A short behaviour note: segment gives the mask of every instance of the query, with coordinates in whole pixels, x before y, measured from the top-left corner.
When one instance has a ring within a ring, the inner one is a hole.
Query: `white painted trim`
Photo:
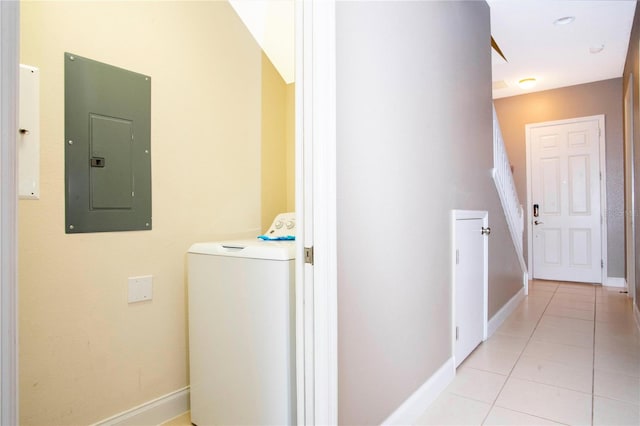
[[[92,426],[128,426],[151,425],[158,425],[168,421],[188,411],[189,407],[190,388],[188,386],[152,400],[96,423]]]
[[[415,424],[420,417],[442,392],[455,378],[455,364],[452,356],[424,383],[408,398],[386,419],[382,423],[382,425],[408,425]]]
[[[605,283],[608,276],[608,233],[607,198],[606,183],[607,179],[606,166],[606,138],[605,115],[598,115],[600,132],[599,139],[600,144],[599,148],[600,158],[600,171],[602,176],[600,184],[601,198],[600,196],[602,222],[601,227],[601,258],[603,262],[602,272],[602,282]]]
[[[295,88],[295,190],[296,216],[298,235],[296,241],[295,282],[296,312],[296,406],[297,424],[304,426],[307,412],[313,412],[313,399],[308,396],[307,387],[312,387],[313,374],[310,366],[313,354],[309,344],[305,344],[305,336],[312,335],[313,330],[306,319],[309,315],[305,301],[306,294],[305,285],[312,284],[307,278],[307,269],[304,263],[304,239],[307,234],[307,218],[309,211],[305,205],[305,194],[310,193],[310,187],[305,186],[304,141],[303,127],[304,119],[303,90],[305,86],[305,80],[303,75],[304,45],[304,17],[303,12],[304,4],[298,4],[295,8]]]
[[[511,168],[495,107],[493,105],[493,168],[491,172],[505,215],[506,220],[520,265],[523,272],[527,270],[523,255],[524,215],[523,207],[520,203]]]
[[[17,206],[18,192],[17,159],[19,65],[19,11],[20,3],[16,1],[0,1],[0,331],[0,378],[0,425],[19,425],[18,378],[18,354],[17,341],[18,337],[17,318],[18,303],[17,272]]]
[[[514,311],[525,297],[525,291],[524,286],[489,320],[488,327],[488,337],[491,337],[495,332]]]
[[[532,204],[531,171],[531,139],[530,134],[532,128],[543,127],[587,121],[597,120],[600,129],[599,144],[599,163],[602,176],[600,183],[600,208],[602,220],[601,229],[601,259],[605,262],[602,270],[600,283],[606,283],[608,265],[607,264],[607,217],[606,180],[606,137],[605,118],[604,114],[568,119],[526,124],[525,126],[526,142],[526,167],[527,189],[527,204],[525,208],[528,213],[527,216],[528,268],[528,276],[534,278],[532,258],[533,251],[532,232],[532,222],[530,213]]]
[[[606,283],[605,286],[610,287],[623,288],[627,288],[627,283],[625,278],[617,277],[607,277]]]
[[[488,211],[458,210],[451,210],[450,232],[451,262],[451,335],[451,356],[455,359],[456,325],[457,321],[456,302],[456,243],[456,220],[460,220],[479,219],[483,221],[483,227],[488,227]],[[488,320],[488,238],[484,238],[483,245],[483,267],[484,271],[483,276],[483,341],[488,338],[488,330],[487,326]]]
[[[304,396],[298,396],[304,399],[304,415],[298,417],[299,424],[338,424],[337,303],[337,227],[336,204],[336,147],[335,0],[319,1],[303,1],[296,4],[303,10],[297,16],[302,22],[302,61],[298,68],[296,104],[301,106],[296,115],[302,118],[297,123],[297,151],[302,151],[296,165],[297,185],[302,190],[296,194],[296,209],[303,220],[302,239],[305,247],[314,247],[314,265],[303,264],[302,285],[304,311],[301,318],[304,338],[304,366],[300,367],[304,372]]]
[[[529,123],[525,127],[525,152],[526,160],[525,158],[526,172],[526,204],[524,208],[524,220],[526,220],[526,225],[525,230],[527,237],[527,270],[529,277],[533,278],[532,252],[533,248],[532,237],[532,193],[531,184],[532,180],[531,165],[531,140]]]

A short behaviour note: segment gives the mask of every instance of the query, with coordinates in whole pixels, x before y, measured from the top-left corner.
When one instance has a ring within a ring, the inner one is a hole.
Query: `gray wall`
[[[338,2],[337,7],[337,96],[338,296],[339,424],[379,424],[451,357],[450,209],[488,210],[492,233],[489,240],[489,313],[490,317],[522,288],[522,276],[490,172],[492,165],[492,118],[489,8],[485,2]]]
[[[623,101],[622,78],[608,80],[522,95],[498,99],[494,101],[503,136],[510,160],[514,168],[514,177],[520,201],[525,207],[525,224],[529,219],[530,208],[526,204],[526,145],[525,124],[605,114],[606,143],[607,215],[607,256],[609,277],[625,277],[624,211],[623,126]],[[527,249],[525,234],[525,261]]]
[[[634,198],[636,208],[640,197],[640,100],[638,96],[640,84],[639,50],[640,48],[640,4],[636,4],[636,9],[633,26],[630,38],[628,52],[623,77],[624,90],[626,90],[626,85],[630,74],[633,74],[633,83],[634,87],[633,96],[633,137],[634,157],[633,162],[635,182],[634,183]],[[637,212],[627,211],[627,214],[635,214],[635,256],[636,282],[628,285],[635,285],[635,304],[640,311],[640,220],[638,220]]]

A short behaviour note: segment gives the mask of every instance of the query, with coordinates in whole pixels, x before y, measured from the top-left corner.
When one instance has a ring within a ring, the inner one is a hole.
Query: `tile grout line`
[[[551,297],[545,306],[545,308],[538,319],[521,352],[509,372],[506,376],[506,379],[493,401],[489,410],[483,419],[481,424],[485,423],[489,415],[495,406],[497,400],[504,389],[508,380],[511,378],[513,371],[523,355],[526,348],[530,342],[544,314],[547,310],[549,305],[555,296],[559,287],[559,283],[554,290]],[[523,413],[523,414],[531,415],[527,413]],[[527,294],[527,299],[529,296]]]

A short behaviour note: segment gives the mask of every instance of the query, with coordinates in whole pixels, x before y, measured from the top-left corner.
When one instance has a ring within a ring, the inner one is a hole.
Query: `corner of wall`
[[[454,359],[450,358],[431,376],[408,398],[388,417],[382,423],[382,425],[403,425],[416,424],[421,416],[435,400],[454,379],[456,373]]]
[[[132,408],[109,418],[96,423],[91,426],[125,426],[150,425],[158,425],[168,421],[188,411],[189,409],[190,391],[188,386],[181,389]]]

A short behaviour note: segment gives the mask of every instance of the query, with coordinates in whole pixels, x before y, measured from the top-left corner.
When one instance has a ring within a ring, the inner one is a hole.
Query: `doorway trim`
[[[451,267],[451,310],[452,314],[451,319],[451,356],[453,360],[453,365],[456,365],[455,355],[456,335],[456,323],[457,319],[456,302],[456,220],[462,220],[479,219],[483,221],[483,227],[488,228],[488,211],[464,210],[454,210],[451,211],[450,231]],[[488,332],[488,235],[483,242],[483,311],[483,341],[487,340]]]
[[[606,133],[605,124],[605,118],[604,114],[569,119],[525,124],[526,142],[526,168],[527,190],[527,202],[525,210],[527,217],[527,243],[528,251],[527,256],[529,277],[533,280],[533,243],[532,238],[533,230],[530,207],[532,204],[532,188],[531,163],[532,159],[531,148],[531,130],[535,128],[597,120],[599,127],[599,168],[601,176],[600,183],[600,204],[601,226],[601,258],[603,262],[601,273],[601,284],[606,286],[608,273],[607,272],[607,220],[606,209],[607,205],[606,192],[606,150],[605,137]]]
[[[0,343],[0,375],[2,382],[0,389],[0,424],[18,424],[18,365],[17,342],[18,333],[17,318],[17,207],[18,193],[17,170],[18,90],[19,50],[19,1],[1,1],[0,6],[0,178]]]
[[[337,239],[336,188],[336,83],[335,0],[320,1],[302,1],[296,3],[296,208],[298,215],[298,232],[296,285],[297,291],[297,344],[298,424],[315,425],[338,424],[338,414]],[[311,263],[305,262],[304,250],[313,247]]]

